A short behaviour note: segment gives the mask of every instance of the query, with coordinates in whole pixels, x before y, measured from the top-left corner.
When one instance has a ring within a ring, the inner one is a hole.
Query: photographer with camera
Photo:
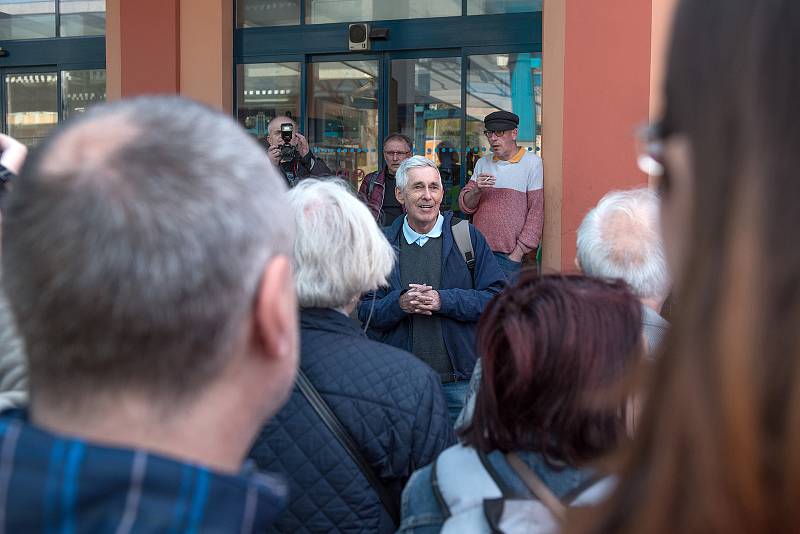
[[[312,176],[329,176],[333,174],[323,160],[316,158],[310,149],[306,138],[301,134],[297,132],[297,126],[292,118],[285,116],[279,116],[272,119],[268,126],[268,157],[281,171],[289,186],[293,187],[299,180]]]

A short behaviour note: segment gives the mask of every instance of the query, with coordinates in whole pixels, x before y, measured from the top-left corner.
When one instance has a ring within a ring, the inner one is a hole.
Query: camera
[[[283,143],[280,147],[280,163],[286,163],[292,161],[299,155],[296,147],[290,144],[291,141],[294,135],[293,129],[294,127],[292,123],[282,123],[280,127],[280,133]]]

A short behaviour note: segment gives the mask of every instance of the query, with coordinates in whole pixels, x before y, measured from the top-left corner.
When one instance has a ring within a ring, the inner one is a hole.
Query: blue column
[[[532,71],[534,60],[529,53],[518,54],[511,77],[512,111],[520,117],[519,132],[518,140],[522,142],[533,142],[536,137],[535,105],[534,101]]]

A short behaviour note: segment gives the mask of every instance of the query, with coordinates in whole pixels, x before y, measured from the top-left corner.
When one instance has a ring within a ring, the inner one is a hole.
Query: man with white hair
[[[363,296],[358,309],[360,320],[367,325],[371,336],[385,343],[410,351],[432,367],[440,376],[451,416],[454,421],[463,406],[469,380],[476,362],[475,335],[476,323],[489,300],[504,287],[505,278],[483,236],[472,225],[468,226],[469,239],[473,249],[469,255],[456,244],[452,227],[457,221],[451,212],[439,213],[444,191],[439,171],[433,162],[421,156],[413,156],[402,163],[397,172],[396,197],[407,213],[383,231],[397,252],[399,260],[388,280],[388,286]]]
[[[368,339],[357,322],[349,317],[360,295],[385,284],[395,262],[394,252],[367,209],[349,190],[344,182],[334,179],[322,181],[310,178],[300,182],[288,195],[298,232],[295,244],[295,284],[301,311],[301,376],[313,387],[349,436],[367,465],[359,467],[333,432],[322,423],[326,420],[311,401],[299,380],[287,404],[263,430],[250,453],[261,469],[285,473],[290,482],[290,502],[288,511],[274,527],[278,532],[395,532],[402,488],[414,470],[428,464],[455,440],[437,374],[408,352]]]
[[[659,199],[655,192],[647,188],[608,192],[585,217],[577,232],[577,265],[587,275],[604,278],[618,278],[626,281],[642,303],[643,315],[643,330],[650,353],[656,348],[668,330],[670,324],[659,314],[670,290],[670,279],[659,228]]]

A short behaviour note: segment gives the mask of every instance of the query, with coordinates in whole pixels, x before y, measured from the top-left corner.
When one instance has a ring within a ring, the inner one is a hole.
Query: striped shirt
[[[525,254],[535,249],[539,244],[542,233],[544,216],[543,171],[541,158],[521,147],[509,161],[499,160],[492,155],[483,156],[476,164],[471,179],[459,194],[459,204],[462,211],[473,216],[472,222],[485,237],[492,251],[509,255],[518,245]],[[482,192],[477,207],[471,209],[464,202],[464,195],[477,188],[477,177],[483,173],[493,175],[496,179],[494,187]]]
[[[155,533],[245,533],[266,531],[285,506],[286,493],[284,484],[270,476],[256,473],[228,475],[213,472],[201,466],[180,462],[143,451],[93,445],[80,439],[52,434],[28,423],[24,411],[12,410],[0,414],[0,533]]]

